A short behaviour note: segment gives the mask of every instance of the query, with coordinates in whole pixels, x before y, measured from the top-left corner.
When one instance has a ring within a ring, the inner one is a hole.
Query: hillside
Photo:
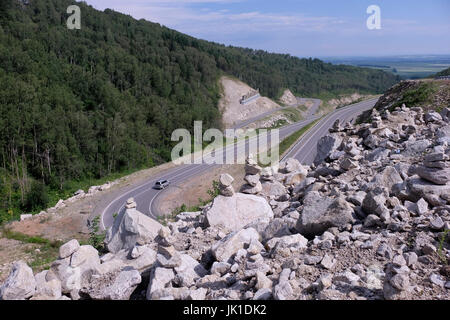
[[[414,107],[421,107],[426,111],[431,110],[435,110],[439,112],[450,105],[450,81],[446,80],[436,80],[426,79],[424,80],[409,80],[400,82],[385,92],[385,94],[380,98],[375,106],[376,109],[380,111],[387,110],[391,111],[398,107],[401,107],[404,103],[407,108]],[[363,121],[367,121],[370,116],[370,111],[363,114],[360,119]]]
[[[66,25],[66,9],[74,1],[62,0],[30,1],[2,0],[0,8],[0,156],[0,221],[17,217],[21,211],[36,212],[51,202],[58,199],[59,195],[47,197],[45,191],[74,192],[74,183],[90,179],[98,179],[114,173],[151,166],[168,161],[172,144],[170,138],[173,130],[179,128],[192,128],[194,120],[202,120],[204,128],[221,126],[221,117],[218,107],[221,92],[217,80],[224,74],[229,74],[260,90],[262,95],[276,99],[286,87],[299,96],[315,96],[324,93],[335,95],[347,92],[380,93],[398,80],[385,72],[348,66],[334,66],[315,59],[300,59],[286,55],[226,46],[196,39],[153,23],[133,18],[110,10],[100,12],[81,2],[82,30],[67,30]]]
[[[450,76],[450,68],[448,68],[436,74],[437,77],[442,76]]]

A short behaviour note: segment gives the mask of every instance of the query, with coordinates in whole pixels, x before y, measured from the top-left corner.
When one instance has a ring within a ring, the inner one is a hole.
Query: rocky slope
[[[298,104],[298,103],[297,99],[289,89],[285,89],[282,95],[279,100],[283,105],[292,106],[294,106]]]
[[[240,105],[240,100],[242,97],[250,92],[256,90],[243,82],[233,78],[224,76],[219,79],[223,90],[222,96],[219,102],[219,109],[222,114],[222,122],[225,128],[229,128],[245,120],[259,115],[274,109],[281,108],[278,104],[266,97],[261,97],[245,105]]]
[[[450,81],[446,80],[436,80],[426,79],[424,80],[410,80],[402,81],[388,90],[379,100],[375,106],[375,107],[380,113],[384,110],[391,110],[404,104],[408,107],[421,107],[425,112],[428,111],[434,110],[439,112],[450,105]],[[367,112],[363,118],[368,119],[370,115]]]
[[[0,289],[0,299],[193,299],[259,300],[312,299],[450,299],[450,241],[448,231],[450,227],[450,109],[446,108],[440,113],[402,106],[391,112],[372,110],[371,123],[356,125],[335,123],[329,134],[320,140],[314,166],[304,166],[294,159],[289,159],[274,167],[262,168],[251,158],[247,159],[245,183],[237,193],[232,186],[233,177],[224,173],[220,178],[220,195],[200,212],[185,212],[178,215],[175,221],[163,226],[138,212],[133,198],[128,200],[124,211],[117,216],[114,226],[108,232],[106,241],[109,252],[100,256],[93,247],[72,240],[62,246],[59,252],[60,258],[47,270],[35,275],[25,263],[18,261]]]

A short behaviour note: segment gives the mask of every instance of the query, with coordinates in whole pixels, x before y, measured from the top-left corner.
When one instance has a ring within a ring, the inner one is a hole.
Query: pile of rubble
[[[294,159],[288,159],[273,167],[261,168],[251,156],[245,165],[246,183],[238,193],[232,187],[233,177],[224,173],[220,178],[220,194],[200,212],[183,212],[165,227],[137,211],[134,199],[128,200],[125,210],[118,215],[106,238],[108,253],[101,255],[91,246],[81,246],[74,239],[60,247],[60,257],[49,270],[35,275],[25,263],[17,262],[7,280],[0,288],[0,299],[227,299],[231,300],[298,299],[450,299],[450,159],[450,139],[449,108],[440,113],[433,112],[425,113],[420,109],[402,107],[390,112],[372,112],[372,122],[356,125],[335,123],[329,134],[319,140],[317,156],[312,166],[304,166]]]

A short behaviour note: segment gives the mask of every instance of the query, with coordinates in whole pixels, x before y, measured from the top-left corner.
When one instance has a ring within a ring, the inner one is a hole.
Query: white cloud
[[[298,14],[287,15],[285,14],[271,14],[254,11],[238,13],[232,13],[229,9],[213,10],[206,8],[194,10],[189,8],[188,4],[197,3],[221,3],[242,2],[246,0],[133,0],[129,1],[125,4],[123,0],[110,0],[107,2],[100,0],[88,0],[87,2],[98,9],[110,8],[125,13],[130,14],[136,18],[144,18],[153,22],[157,22],[173,28],[184,27],[178,31],[189,33],[208,29],[212,31],[220,30],[227,31],[242,29],[265,32],[267,27],[301,27],[310,30],[322,30],[327,26],[332,27],[338,24],[343,24],[342,20],[331,17],[308,17]]]
[[[121,0],[87,0],[88,3],[101,10],[108,8],[131,15],[138,19],[144,19],[161,24],[187,34],[204,39],[223,43],[263,49],[279,52],[287,52],[300,55],[306,52],[317,52],[337,50],[351,51],[351,48],[367,50],[371,52],[375,50],[384,50],[378,44],[386,38],[386,41],[420,35],[446,36],[446,28],[438,25],[422,24],[413,20],[382,19],[382,30],[371,31],[366,28],[366,16],[362,15],[361,19],[326,16],[309,16],[299,13],[268,13],[255,9],[237,13],[230,8],[212,9],[218,6],[210,7],[206,4],[243,2],[247,0],[130,0],[125,3]]]

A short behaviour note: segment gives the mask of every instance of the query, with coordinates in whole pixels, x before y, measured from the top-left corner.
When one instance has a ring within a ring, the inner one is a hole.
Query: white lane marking
[[[168,175],[168,177],[172,180],[181,175],[185,173],[193,170],[197,168],[196,166],[193,168],[191,168],[187,170],[172,177]],[[146,192],[147,192],[153,188],[153,186],[149,187],[146,188],[146,189],[139,193],[133,196],[135,198],[139,197],[142,194]],[[153,182],[157,179],[152,179],[152,180],[145,184],[145,186],[148,184],[153,185]],[[125,204],[124,204],[119,208],[118,212],[120,212],[125,206]],[[114,202],[118,200],[119,199],[115,199]],[[131,192],[129,192],[125,194],[129,194]],[[123,197],[123,195],[119,197],[119,198]],[[158,192],[155,196],[160,193]],[[140,186],[143,187],[144,187],[144,185]],[[179,171],[181,170],[177,170],[177,172]],[[136,187],[134,190],[137,189]]]
[[[297,142],[283,158],[283,160],[287,158],[288,158],[289,155],[294,151],[295,151],[296,146],[302,141],[304,137],[301,137],[301,140]],[[319,123],[317,123],[311,128],[310,129],[306,134],[307,135],[311,133]],[[296,155],[295,153],[294,157],[294,159]]]
[[[302,144],[305,145],[314,137],[314,133],[320,130],[323,126],[333,114],[327,117],[329,118],[324,118],[323,121],[324,121],[320,127],[316,129],[315,127],[318,125],[319,125],[319,123],[314,126],[307,134],[310,136],[308,140],[307,141],[303,143],[303,139],[302,139],[296,144],[294,146],[289,153],[290,153],[295,150],[295,148],[298,144]],[[296,157],[299,152],[298,150],[294,155],[293,158],[297,158]],[[285,158],[288,156],[284,157]],[[314,130],[315,129],[317,130]]]
[[[300,152],[308,143],[308,142],[316,135],[312,134],[309,139],[305,142],[304,142],[302,147],[295,153],[294,158],[298,157],[297,156]],[[318,128],[317,129],[315,133],[318,133],[322,127],[326,124],[330,124],[329,119],[332,122],[337,120],[334,120],[334,116],[333,118],[332,116],[327,119],[326,118],[322,126]],[[309,154],[305,154],[300,162],[302,163]],[[336,115],[337,117],[341,116],[337,113],[331,115]]]
[[[348,119],[351,115],[352,114],[350,111],[353,111],[353,107],[360,106],[358,105],[365,103],[363,102],[356,104],[351,108],[346,108],[345,111],[349,111],[349,112],[345,112],[342,116],[340,114],[339,117],[343,117],[346,119]],[[370,104],[375,101],[371,100],[367,100],[369,101],[364,101],[367,102],[367,105],[363,105],[362,107],[363,109],[367,108],[371,108],[375,105]],[[309,154],[304,154],[306,155],[302,158],[301,162],[303,162]],[[304,144],[299,150],[295,156],[295,158],[300,151],[306,144]],[[362,110],[363,113],[366,110]],[[336,113],[335,115],[337,115]]]
[[[342,111],[349,111],[349,109],[351,110],[356,107],[366,103],[370,103],[374,101],[376,99],[372,99],[355,104],[347,106],[338,110],[334,113],[331,113],[329,117],[324,119],[324,121],[320,127],[315,130],[315,132],[319,131],[328,121],[330,119],[334,117],[332,116],[340,116],[340,112],[341,113],[347,114],[346,113]],[[303,144],[303,146],[295,153],[293,157],[296,158],[296,157],[301,150],[314,136],[314,134],[312,134],[307,141],[303,143],[303,140],[300,140],[283,159],[286,159],[289,154],[293,151],[298,144]],[[303,162],[307,155],[302,158]],[[312,129],[309,133],[313,132],[313,130]]]
[[[153,182],[159,178],[155,178],[159,176],[164,176],[164,174],[160,174],[153,178],[152,177],[150,181],[145,182],[142,184],[128,191],[124,194],[122,194],[110,202],[106,208],[102,211],[101,216],[101,223],[104,230],[106,229],[104,223],[104,215],[111,205],[121,198],[140,188],[148,186],[146,185]],[[182,164],[181,167],[177,168],[176,169],[173,173],[176,173],[184,169]]]
[[[298,149],[294,156],[295,159],[297,156],[308,143],[315,135],[311,135],[310,139],[304,143],[303,142],[303,146]],[[306,158],[309,154],[306,153],[302,158],[303,159],[299,162],[302,163],[304,162]],[[333,119],[333,117],[328,118],[330,119],[326,119],[326,122],[325,120],[324,125],[326,124],[330,124],[331,123],[327,120]],[[316,133],[318,133],[323,126],[322,126],[316,130]]]
[[[157,216],[153,213],[151,208],[154,201],[156,199],[162,194],[164,190],[161,190],[161,192],[158,192],[151,200],[149,204],[149,206],[148,210],[151,216],[156,220],[157,218]],[[185,178],[188,178],[192,176],[193,174],[186,176]],[[202,167],[198,167],[198,169],[202,169]],[[205,166],[204,170],[208,169]],[[197,172],[193,173],[197,173],[199,172]],[[208,166],[207,164],[206,166]]]

